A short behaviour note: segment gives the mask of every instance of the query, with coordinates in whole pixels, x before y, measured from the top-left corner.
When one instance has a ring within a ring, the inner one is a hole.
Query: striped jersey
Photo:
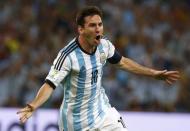
[[[55,87],[62,83],[64,90],[64,96],[62,104],[60,108],[60,121],[59,126],[61,131],[74,131],[87,130],[98,127],[99,123],[100,125],[103,120],[105,115],[106,110],[110,107],[109,101],[101,82],[102,77],[103,73],[103,67],[108,59],[109,59],[113,56],[115,52],[115,48],[109,40],[102,38],[94,53],[90,54],[84,51],[81,47],[78,41],[78,38],[74,38],[71,42],[58,53],[58,55],[54,61],[52,66],[47,77],[46,76],[46,81]]]

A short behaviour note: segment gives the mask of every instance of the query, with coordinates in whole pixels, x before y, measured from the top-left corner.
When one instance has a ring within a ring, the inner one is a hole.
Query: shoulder
[[[106,42],[111,41],[107,38],[109,37],[104,36],[101,38],[101,42]]]
[[[100,41],[102,45],[103,43],[104,46],[108,46],[111,42],[108,38],[109,37],[103,36]]]
[[[59,54],[63,56],[63,55],[66,56],[67,56],[75,50],[78,46],[77,41],[76,43],[76,38],[73,39],[63,48],[59,51]]]
[[[56,66],[61,65],[67,61],[66,63],[68,63],[69,60],[70,62],[71,56],[70,58],[70,53],[71,55],[73,51],[74,53],[74,50],[78,48],[78,44],[76,42],[76,38],[75,38],[69,42],[65,47],[60,50],[54,62],[56,63],[54,63]]]
[[[60,50],[60,54],[61,53],[67,52],[74,49],[78,46],[76,42],[76,38],[72,39],[70,42],[69,41],[67,45]]]
[[[114,45],[112,43],[108,38],[108,37],[103,36],[100,42],[101,42],[101,46],[104,48],[110,48],[110,46]]]

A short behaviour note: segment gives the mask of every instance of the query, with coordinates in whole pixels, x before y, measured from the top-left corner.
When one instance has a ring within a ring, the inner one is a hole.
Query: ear
[[[83,34],[83,27],[82,26],[78,26],[78,32],[79,34]]]

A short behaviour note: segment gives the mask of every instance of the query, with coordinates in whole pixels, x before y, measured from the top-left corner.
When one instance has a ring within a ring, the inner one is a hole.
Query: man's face
[[[100,16],[98,15],[92,15],[94,16],[89,16],[85,17],[85,20],[84,27],[79,27],[79,34],[82,35],[82,36],[87,42],[88,43],[93,46],[95,46],[99,44],[100,43],[100,39],[97,40],[96,37],[98,36],[102,36],[103,34],[103,24]]]

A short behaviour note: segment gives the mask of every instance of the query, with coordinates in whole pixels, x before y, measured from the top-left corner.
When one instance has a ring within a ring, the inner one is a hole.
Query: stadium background
[[[43,83],[46,76],[54,59],[61,48],[76,35],[75,15],[78,10],[86,5],[96,5],[102,9],[105,17],[103,18],[105,35],[113,42],[121,54],[130,58],[143,65],[157,69],[179,70],[181,74],[181,80],[170,87],[162,82],[154,79],[136,75],[119,70],[110,65],[105,67],[103,80],[103,84],[112,104],[120,111],[156,112],[190,113],[190,107],[190,41],[190,1],[186,0],[104,0],[22,0],[1,0],[0,9],[0,108],[19,108],[23,106],[34,98],[38,90]],[[62,89],[58,87],[54,92],[53,96],[45,104],[42,108],[52,108],[56,109],[60,106],[63,96]]]

